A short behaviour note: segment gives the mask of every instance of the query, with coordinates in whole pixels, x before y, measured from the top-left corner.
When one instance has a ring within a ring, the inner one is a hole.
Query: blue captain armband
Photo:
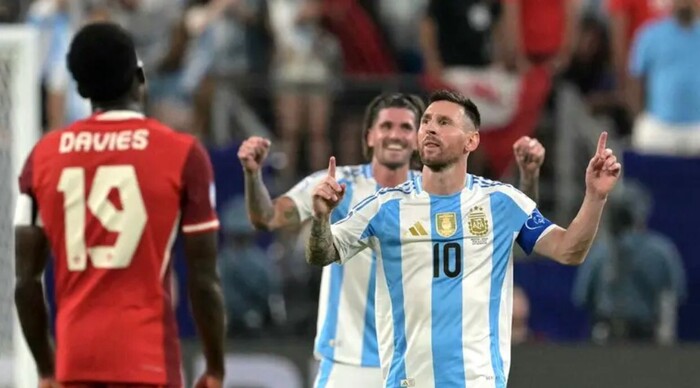
[[[538,240],[543,234],[546,231],[554,224],[542,215],[538,209],[534,209],[522,227],[516,241],[527,254],[531,254]]]

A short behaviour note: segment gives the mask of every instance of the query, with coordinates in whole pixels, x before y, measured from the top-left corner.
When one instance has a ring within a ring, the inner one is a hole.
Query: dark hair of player
[[[476,130],[478,130],[481,123],[481,119],[479,111],[477,107],[470,99],[459,93],[447,90],[440,90],[435,92],[430,96],[429,101],[430,104],[440,101],[446,101],[454,103],[463,107],[465,112],[465,115],[470,118],[474,125]]]
[[[379,113],[382,109],[393,108],[402,108],[407,109],[413,112],[415,116],[415,124],[416,131],[420,124],[420,119],[425,109],[424,101],[418,96],[412,94],[394,93],[392,94],[382,94],[373,99],[367,107],[365,113],[363,124],[362,143],[364,157],[368,160],[371,160],[373,153],[372,148],[367,145],[367,136],[371,127],[375,125]]]
[[[92,101],[93,105],[137,98],[138,87],[145,82],[143,70],[139,64],[133,40],[128,32],[114,23],[101,22],[86,25],[76,34],[72,41],[67,58],[68,68],[77,83],[80,95]]]

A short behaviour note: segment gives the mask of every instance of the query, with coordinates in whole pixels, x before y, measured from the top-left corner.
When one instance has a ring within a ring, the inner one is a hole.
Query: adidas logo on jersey
[[[424,236],[428,236],[428,234],[423,226],[420,222],[416,222],[413,226],[410,227],[408,232],[405,233],[405,236],[411,236],[415,237]]]
[[[402,387],[415,387],[415,380],[412,378],[406,378],[408,379],[401,380],[400,385]]]

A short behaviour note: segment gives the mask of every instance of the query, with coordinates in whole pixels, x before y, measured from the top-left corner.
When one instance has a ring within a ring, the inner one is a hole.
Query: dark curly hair
[[[68,68],[77,83],[80,95],[93,101],[113,101],[124,97],[131,89],[135,79],[143,83],[143,72],[139,64],[133,40],[128,32],[119,26],[113,23],[100,22],[86,25],[75,36],[72,41],[67,58]]]

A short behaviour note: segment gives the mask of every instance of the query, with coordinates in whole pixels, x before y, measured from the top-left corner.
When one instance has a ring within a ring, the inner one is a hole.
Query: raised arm
[[[519,170],[519,189],[534,201],[539,203],[539,177],[540,169],[544,161],[545,153],[545,149],[540,142],[536,139],[524,136],[514,143],[513,148],[515,157]]]
[[[607,197],[616,184],[621,172],[621,166],[611,149],[606,148],[607,133],[603,132],[600,136],[596,153],[589,163],[586,172],[586,193],[581,207],[577,215],[567,229],[556,227],[540,239],[536,244],[534,249],[536,253],[550,258],[563,264],[576,265],[583,263],[595,237]]]
[[[313,215],[310,235],[306,248],[306,259],[309,264],[320,266],[325,266],[340,261],[340,255],[333,242],[333,236],[331,232],[330,216],[332,211],[342,200],[345,193],[345,185],[337,182],[335,178],[335,172],[336,166],[335,157],[330,157],[328,172],[325,178],[320,181],[313,191]]]
[[[299,226],[300,222],[299,212],[293,200],[285,196],[279,198],[273,201],[268,190],[263,181],[261,171],[262,165],[268,154],[271,143],[268,139],[257,137],[251,137],[242,143],[238,151],[238,156],[244,170],[245,182],[245,199],[249,219],[255,228],[261,230],[274,230],[284,227],[290,227]]]

